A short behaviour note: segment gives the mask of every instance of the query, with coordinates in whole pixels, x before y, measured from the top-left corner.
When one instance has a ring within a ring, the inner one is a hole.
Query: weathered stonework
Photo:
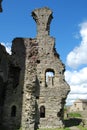
[[[47,7],[43,8],[37,9],[32,12],[32,15],[37,24],[37,36],[35,39],[27,38],[15,38],[12,43],[12,55],[7,58],[8,60],[6,61],[7,65],[7,74],[5,95],[3,106],[3,111],[2,116],[3,120],[1,124],[7,130],[15,130],[18,128],[22,127],[22,130],[33,130],[39,128],[59,128],[64,126],[63,121],[63,117],[64,111],[63,113],[66,98],[68,93],[70,90],[69,86],[66,82],[64,76],[65,67],[63,63],[61,61],[59,55],[56,51],[55,46],[55,40],[54,38],[49,36],[50,28],[50,24],[52,17],[52,11],[48,8]],[[3,85],[3,80],[2,83]]]
[[[0,12],[2,12],[2,4],[1,6],[2,0],[0,0]]]

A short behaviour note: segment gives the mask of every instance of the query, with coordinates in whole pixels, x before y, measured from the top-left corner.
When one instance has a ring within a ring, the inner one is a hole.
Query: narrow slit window
[[[45,108],[46,107],[42,106],[40,108],[40,118],[45,118]]]
[[[15,117],[16,115],[16,106],[12,106],[11,111],[11,117]]]

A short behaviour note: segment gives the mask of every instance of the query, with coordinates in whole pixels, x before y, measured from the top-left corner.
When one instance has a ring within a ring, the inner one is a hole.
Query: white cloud
[[[73,103],[73,101],[74,103],[76,99],[87,99],[87,94],[69,94],[66,101],[66,105],[72,105]]]
[[[80,35],[82,39],[82,40],[79,46],[75,47],[67,56],[67,65],[70,66],[70,67],[75,69],[76,68],[81,65],[86,64],[87,64],[87,22],[85,22],[79,25],[80,27]]]
[[[87,94],[71,94],[69,95],[68,96],[69,100],[73,100],[73,101],[79,98],[80,99],[85,99],[86,98],[87,100]]]
[[[11,43],[7,43],[1,42],[1,44],[5,46],[7,52],[11,55]]]
[[[79,24],[80,30],[79,35],[80,33],[80,36],[82,39],[79,46],[75,47],[67,56],[67,62],[66,62],[68,66],[72,68],[72,70],[67,70],[65,73],[65,78],[68,83],[69,83],[71,90],[68,96],[66,101],[68,105],[73,103],[75,100],[79,98],[80,99],[87,99],[87,67],[86,67],[85,67],[81,68],[84,64],[86,66],[87,64],[87,22],[82,22],[84,23]],[[77,70],[78,67],[79,69],[80,67],[81,69]]]
[[[74,101],[79,98],[81,99],[85,99],[86,98],[87,100],[87,67],[83,68],[78,71],[74,70],[76,71],[72,70],[74,71],[68,71],[68,69],[65,73],[65,78],[68,83],[69,83],[71,90],[71,91],[68,96],[67,101],[68,104],[72,103]]]
[[[80,86],[84,84],[82,83],[86,84],[85,83],[87,84],[87,67],[85,67],[83,68],[78,71],[74,70],[76,71],[72,70],[74,71],[68,71],[68,69],[65,73],[65,77],[67,81],[67,83],[68,81],[70,85],[74,86],[79,85],[77,86],[81,85]]]

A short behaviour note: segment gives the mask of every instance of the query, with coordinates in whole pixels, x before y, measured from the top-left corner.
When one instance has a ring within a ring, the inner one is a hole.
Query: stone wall
[[[87,110],[87,100],[85,99],[77,99],[72,105],[69,110],[70,112],[77,111],[83,111]]]
[[[54,128],[63,127],[63,111],[65,103],[66,98],[69,91],[69,86],[66,82],[64,76],[65,67],[63,63],[61,61],[59,55],[56,51],[55,46],[55,40],[54,38],[49,36],[50,28],[50,24],[52,17],[52,11],[48,8],[43,8],[35,10],[32,13],[32,15],[35,20],[37,24],[37,42],[39,47],[38,48],[39,61],[37,65],[37,75],[39,87],[38,86],[39,91],[37,95],[37,101],[38,107],[37,112],[39,109],[39,114],[37,114],[37,117],[36,124],[38,124],[38,127],[45,128]],[[54,75],[52,78],[50,75],[49,80],[51,80],[48,84],[46,81],[46,74],[47,72],[55,74]],[[40,109],[43,105],[45,109],[45,117],[41,117]]]
[[[37,76],[36,72],[36,68],[38,57],[38,45],[35,39],[25,39],[24,44],[25,42],[26,49],[26,53],[25,68],[24,84],[23,92],[24,90],[23,99],[22,114],[22,126],[23,130],[34,130],[35,126],[35,122],[36,110],[35,105],[36,107],[36,97],[35,93],[36,87],[36,76]]]
[[[7,52],[6,51],[5,47],[4,46],[0,44],[0,128],[2,124],[3,113],[3,109],[5,96],[6,87],[8,76],[8,72],[9,66],[8,68],[9,64],[9,56]]]
[[[3,79],[5,83],[6,82],[8,78],[8,72],[9,66],[8,68],[9,64],[9,61],[10,57],[8,53],[7,54],[6,50],[4,46],[0,44],[0,75]]]

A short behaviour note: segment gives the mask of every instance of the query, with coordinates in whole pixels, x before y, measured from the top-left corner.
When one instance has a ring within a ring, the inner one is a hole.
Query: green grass
[[[47,128],[43,129],[37,129],[40,130],[71,130],[68,128],[52,128],[54,129],[50,128]],[[79,128],[81,130],[87,130],[87,128],[85,128],[79,125],[79,126],[76,127]],[[21,128],[17,130],[23,130]]]
[[[69,113],[68,116],[73,118],[80,117],[81,117],[81,114],[73,112],[71,113]]]
[[[87,130],[87,128],[85,128],[79,125],[78,128],[81,130]]]
[[[57,128],[51,129],[53,128],[46,128],[48,129],[44,128],[46,129],[37,129],[40,130],[71,130],[68,128]],[[22,128],[21,128],[17,130],[22,130]]]
[[[16,130],[22,130],[22,128],[18,129]]]
[[[50,128],[45,129],[47,128],[43,129],[37,129],[40,130],[71,130],[68,128],[52,128],[54,129]]]

